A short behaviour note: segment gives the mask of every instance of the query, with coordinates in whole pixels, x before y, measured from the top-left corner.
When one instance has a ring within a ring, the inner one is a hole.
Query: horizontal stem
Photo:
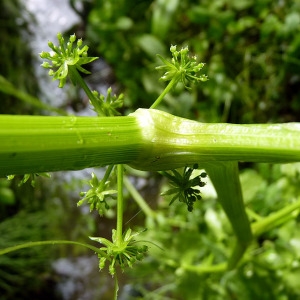
[[[227,265],[226,263],[221,263],[219,264],[207,266],[203,265],[186,265],[188,264],[181,265],[181,268],[187,271],[198,274],[214,273],[218,273],[226,271]]]
[[[101,166],[122,163],[128,163],[136,159],[141,150],[141,144],[142,140],[139,126],[135,117],[114,117],[110,118],[90,117],[59,117],[37,116],[13,116],[1,115],[0,120],[0,177],[12,174],[19,174],[45,172],[64,170],[78,170],[89,167]]]
[[[300,123],[253,125],[216,124],[207,124],[176,117],[164,112],[152,109],[139,109],[134,113],[125,117],[73,117],[21,116],[0,115],[0,177],[12,174],[19,174],[45,172],[64,170],[78,170],[89,167],[102,166],[112,164],[131,164],[135,169],[156,171],[173,169],[191,164],[203,162],[233,161],[276,162],[291,162],[300,161]]]
[[[137,116],[143,135],[145,148],[140,154],[139,158],[131,164],[135,168],[142,170],[148,170],[152,171],[173,169],[187,165],[203,162],[235,161],[282,163],[300,161],[300,123],[270,124],[236,125],[237,124],[218,123],[214,124],[202,123],[177,117],[162,111],[150,109],[139,109],[130,116]]]

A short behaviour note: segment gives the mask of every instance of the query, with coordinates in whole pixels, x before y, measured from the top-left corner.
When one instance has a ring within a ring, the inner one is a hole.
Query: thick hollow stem
[[[219,123],[214,124],[202,123],[177,117],[161,111],[150,109],[139,109],[130,116],[137,116],[143,135],[145,148],[141,153],[138,159],[131,164],[135,168],[142,170],[169,170],[191,164],[203,162],[234,161],[261,162],[279,163],[300,161],[300,123],[272,124],[264,124],[242,125]]]
[[[300,161],[300,123],[253,125],[215,124],[206,124],[177,117],[164,112],[152,109],[140,109],[129,116],[123,117],[56,117],[34,116],[16,116],[0,115],[0,177],[12,174],[19,174],[45,172],[64,170],[77,170],[89,167],[102,166],[112,164],[130,164],[136,169],[153,171],[168,170],[200,162],[237,161],[260,162],[291,162]]]
[[[12,116],[2,115],[0,118],[0,177],[12,174],[19,174],[45,172],[64,170],[78,170],[89,167],[101,166],[122,163],[129,163],[136,159],[141,150],[142,137],[140,128],[135,117],[113,117],[109,118],[91,117],[63,117],[29,116]]]

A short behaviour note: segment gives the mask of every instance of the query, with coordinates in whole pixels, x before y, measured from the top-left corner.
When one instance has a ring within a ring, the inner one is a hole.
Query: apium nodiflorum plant
[[[108,262],[110,274],[114,275],[118,266],[122,269],[133,266],[134,262],[142,259],[147,252],[148,246],[136,240],[137,233],[123,229],[123,187],[130,187],[131,192],[137,192],[124,175],[124,163],[139,170],[158,171],[169,179],[171,188],[163,194],[169,195],[172,203],[177,200],[186,204],[188,210],[192,212],[194,202],[201,199],[200,191],[207,173],[217,192],[219,200],[231,224],[236,237],[236,243],[227,262],[220,265],[212,265],[205,270],[222,271],[235,268],[254,237],[275,226],[294,210],[300,208],[300,200],[271,216],[250,224],[244,206],[239,178],[238,161],[255,162],[283,163],[300,161],[300,123],[239,125],[231,124],[207,124],[181,118],[156,109],[169,91],[180,82],[189,89],[190,83],[205,82],[207,77],[199,73],[205,64],[197,62],[197,58],[189,56],[188,47],[178,50],[176,46],[169,48],[173,57],[170,61],[160,56],[163,65],[157,68],[164,72],[161,80],[168,82],[166,88],[149,109],[139,109],[127,116],[118,116],[118,109],[122,106],[123,96],[113,96],[110,88],[105,98],[96,91],[91,91],[79,73],[89,73],[83,66],[98,58],[88,56],[88,47],[83,45],[73,34],[66,44],[61,34],[58,34],[59,46],[49,42],[50,52],[42,52],[40,56],[46,61],[41,65],[49,70],[49,74],[55,80],[59,80],[59,87],[63,87],[68,77],[75,84],[81,86],[87,95],[98,117],[55,116],[32,116],[0,115],[0,177],[18,174],[26,174],[23,181],[33,178],[35,174],[63,170],[78,170],[90,167],[107,167],[104,177],[100,180],[93,174],[89,183],[91,188],[86,192],[81,193],[82,198],[77,205],[88,203],[91,210],[95,209],[102,215],[108,207],[107,198],[117,196],[117,222],[111,241],[100,237],[90,238],[102,244],[101,248],[71,241],[53,241],[33,242],[0,250],[1,254],[32,246],[60,243],[79,244],[92,250],[99,256],[99,266],[101,270]],[[109,179],[114,169],[117,174],[117,189],[109,189]],[[199,167],[206,170],[199,175],[193,177],[193,171]],[[146,204],[139,200],[140,205],[147,214]],[[115,299],[119,288],[116,278]],[[181,171],[176,169],[184,167]]]

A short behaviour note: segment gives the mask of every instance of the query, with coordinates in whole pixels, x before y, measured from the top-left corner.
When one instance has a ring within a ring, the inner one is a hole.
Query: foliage
[[[0,87],[1,102],[0,113],[9,113],[13,114],[18,113],[31,113],[34,111],[31,106],[18,103],[18,96],[22,95],[23,99],[26,99],[26,94],[31,94],[27,97],[34,101],[34,95],[37,95],[39,90],[35,74],[34,75],[33,66],[34,57],[28,46],[28,40],[30,37],[29,22],[34,22],[33,17],[28,14],[29,13],[22,15],[22,11],[26,12],[21,0],[0,0],[1,12],[0,11],[1,26],[1,38],[2,42],[0,48],[0,54],[1,60],[0,69],[0,73],[1,89]],[[15,93],[11,88],[11,82],[14,86]]]
[[[50,268],[50,263],[52,255],[52,249],[48,247],[42,251],[37,248],[30,248],[23,251],[12,253],[4,256],[0,256],[0,300],[19,299],[31,299],[34,294],[37,298],[42,290],[48,290],[48,294],[54,294],[48,286],[49,284],[46,279],[46,273]],[[43,212],[27,213],[23,211],[8,219],[0,223],[0,240],[1,248],[12,246],[32,240],[41,240],[50,238],[51,234],[50,218],[51,214],[47,215]]]
[[[106,97],[103,95],[98,93],[97,91],[93,91],[93,93],[95,97],[98,101],[94,102],[94,109],[98,115],[111,116],[121,115],[120,114],[117,110],[123,106],[123,94],[117,95],[119,96],[113,95],[114,96],[111,95],[112,91],[112,88],[108,88]]]
[[[96,209],[100,215],[101,217],[110,207],[107,202],[107,198],[110,198],[117,193],[117,191],[112,189],[108,189],[110,181],[105,181],[106,177],[104,177],[100,182],[95,174],[96,173],[92,173],[92,178],[89,182],[89,184],[91,188],[86,192],[81,192],[80,194],[83,198],[83,199],[79,201],[77,205],[80,206],[84,203],[86,202],[90,204],[90,211],[92,211]]]
[[[160,195],[164,196],[169,195],[173,195],[171,200],[170,205],[176,200],[178,200],[181,202],[186,203],[189,212],[193,210],[194,203],[198,200],[200,200],[203,198],[200,195],[200,188],[206,185],[201,179],[206,177],[208,175],[204,172],[192,178],[191,177],[193,170],[198,169],[198,165],[196,164],[191,168],[185,167],[181,175],[177,170],[172,170],[173,176],[167,172],[162,172],[162,174],[168,178],[172,187],[165,192]]]
[[[144,299],[195,299],[195,295],[200,299],[276,299],[294,299],[300,297],[300,291],[297,279],[300,271],[300,267],[298,261],[300,256],[299,239],[299,210],[282,225],[271,230],[256,238],[239,267],[232,271],[225,273],[221,263],[228,254],[228,248],[233,242],[231,237],[232,231],[226,218],[211,189],[211,185],[209,181],[202,191],[204,200],[197,203],[192,214],[185,214],[180,205],[174,205],[168,208],[162,202],[158,209],[159,216],[152,218],[147,217],[146,222],[148,229],[143,238],[156,241],[165,251],[150,247],[150,256],[140,264],[130,273],[134,288],[142,293]],[[250,212],[249,216],[259,218],[258,214],[262,217],[289,205],[295,195],[299,195],[299,163],[280,166],[264,165],[270,171],[263,176],[249,168],[241,173],[241,180],[247,208],[255,211],[255,215]],[[219,265],[221,269],[213,268],[212,265]]]
[[[185,101],[174,106],[174,96],[180,101],[178,90],[168,97],[168,103],[172,102],[172,107],[165,108],[179,115],[185,112],[188,100],[194,116],[200,116],[202,120],[241,123],[262,123],[270,121],[298,121],[300,113],[298,81],[299,67],[299,3],[294,1],[275,2],[271,1],[203,1],[196,3],[192,0],[176,1],[139,1],[135,2],[118,0],[110,3],[96,1],[88,16],[87,37],[94,49],[97,48],[96,55],[100,55],[112,66],[117,82],[121,85],[127,98],[126,105],[133,107],[147,107],[161,91],[154,78],[152,69],[156,62],[156,52],[164,55],[167,51],[167,45],[174,44],[181,48],[189,44],[190,52],[198,54],[199,59],[206,62],[207,74],[211,79],[202,87],[194,87],[191,96],[184,95]]]
[[[180,85],[166,97],[167,103],[172,104],[178,99],[177,106],[165,108],[182,115],[185,110],[189,116],[207,121],[220,121],[243,123],[297,120],[300,107],[297,85],[299,78],[299,38],[297,33],[299,29],[299,4],[294,2],[248,1],[202,1],[198,3],[189,0],[181,1],[141,1],[136,3],[120,0],[96,2],[90,13],[87,35],[92,45],[98,47],[97,55],[102,56],[113,67],[117,80],[125,91],[125,103],[129,109],[149,105],[162,90],[153,80],[153,74],[148,70],[157,64],[155,54],[167,52],[165,45],[180,44],[181,51],[172,46],[173,61],[162,59],[165,65],[162,69],[167,71],[164,78],[168,81],[185,64],[186,44],[206,62],[210,80],[200,89],[193,86],[191,95],[186,94]],[[148,229],[145,239],[157,242],[165,251],[150,247],[151,255],[135,266],[132,276],[135,288],[141,291],[144,299],[195,299],[195,294],[201,299],[294,299],[300,297],[300,292],[297,282],[299,274],[299,209],[295,211],[254,239],[243,259],[235,270],[227,271],[223,262],[228,260],[233,243],[232,230],[215,196],[201,190],[201,197],[198,187],[213,189],[200,180],[207,175],[192,176],[193,168],[185,167],[182,174],[175,170],[163,174],[170,179],[173,187],[165,192],[166,186],[162,186],[163,195],[171,195],[171,207],[159,198],[157,202],[158,208],[154,214],[147,214],[145,222]],[[248,216],[253,226],[266,217],[299,200],[299,164],[281,166],[259,165],[242,165],[241,181]],[[99,249],[108,255],[99,255],[100,270],[108,260],[111,274],[115,274],[116,262],[122,269],[145,256],[146,246],[135,246],[137,234],[132,234],[130,229],[120,236],[120,228],[113,232],[112,241],[104,238],[90,238],[105,245]],[[57,53],[66,51],[67,57],[57,57],[56,70],[51,73],[63,86],[70,67],[79,62],[79,71],[85,72],[81,65],[85,63],[87,46],[80,49],[81,43],[77,44],[79,52],[73,51],[74,35],[65,50],[60,39],[60,47],[49,45]],[[95,208],[102,214],[107,207],[106,198],[116,193],[114,189],[107,190],[109,173],[100,181],[93,173],[89,190],[80,194],[83,198],[78,204],[89,203],[91,210]],[[95,91],[88,95],[98,115],[116,115],[123,99],[116,96],[112,97],[109,89],[107,98]],[[180,80],[186,85],[186,79],[195,80],[194,76],[203,66],[194,60],[189,74],[181,73]],[[187,214],[185,207],[175,202],[176,198],[187,204],[189,210],[193,210],[193,214]],[[52,60],[50,53],[41,55]],[[61,60],[70,57],[69,64]],[[204,201],[194,201],[202,197]]]
[[[35,187],[36,182],[36,178],[37,176],[41,176],[49,178],[51,177],[51,175],[47,173],[41,173],[37,174],[26,174],[24,175],[22,180],[20,180],[19,185],[20,186],[24,184],[29,180],[31,184],[32,187]],[[9,180],[11,180],[15,178],[15,175],[8,175],[7,178]]]

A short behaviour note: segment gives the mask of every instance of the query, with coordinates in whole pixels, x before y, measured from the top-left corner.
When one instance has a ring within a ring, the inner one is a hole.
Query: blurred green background
[[[166,85],[158,80],[160,75],[154,68],[160,64],[156,53],[168,58],[170,45],[186,46],[206,64],[203,70],[210,80],[193,87],[190,93],[180,85],[168,96],[160,108],[176,115],[204,122],[257,123],[300,122],[300,1],[242,0],[155,0],[113,0],[109,1],[85,0],[69,0],[68,3],[80,20],[65,31],[66,36],[74,32],[89,45],[91,56],[99,56],[100,60],[89,67],[93,73],[85,78],[91,86],[101,90],[111,85],[115,93],[125,93],[125,105],[122,113],[127,114],[140,107],[148,108]],[[293,216],[283,225],[255,241],[250,257],[233,272],[200,274],[189,272],[175,266],[173,261],[185,264],[205,264],[213,255],[215,263],[225,261],[235,239],[213,192],[209,190],[204,193],[202,203],[198,203],[192,214],[179,204],[170,206],[158,195],[166,184],[157,174],[143,173],[141,179],[132,173],[131,178],[144,197],[160,216],[159,223],[144,217],[128,194],[126,208],[126,226],[148,228],[144,238],[158,243],[165,251],[152,248],[148,259],[122,277],[121,299],[300,299],[300,235],[299,216]],[[77,175],[66,173],[53,174],[51,179],[37,177],[35,189],[28,183],[19,187],[20,178],[9,181],[0,178],[0,248],[28,241],[54,239],[69,239],[87,242],[89,236],[110,235],[114,220],[113,210],[103,218],[76,207],[80,190],[84,190],[91,172],[83,171]],[[75,88],[68,86],[66,99],[59,104],[40,102],[42,84],[34,66],[39,54],[33,52],[29,42],[32,36],[39,33],[38,23],[20,0],[0,0],[0,76],[1,114],[54,114],[50,106],[76,114],[89,109],[87,99]],[[91,255],[79,247],[54,247],[35,248],[0,257],[0,300],[21,299],[111,299],[112,280],[104,272],[98,273],[97,266],[86,277],[80,276],[72,283],[77,287],[67,293],[67,275],[61,275],[53,265],[60,258],[66,258],[76,267],[76,259]],[[246,206],[263,217],[299,199],[300,181],[300,164],[281,165],[251,164],[240,164],[242,183]],[[51,23],[51,9],[41,16]],[[42,49],[48,51],[46,42]]]

